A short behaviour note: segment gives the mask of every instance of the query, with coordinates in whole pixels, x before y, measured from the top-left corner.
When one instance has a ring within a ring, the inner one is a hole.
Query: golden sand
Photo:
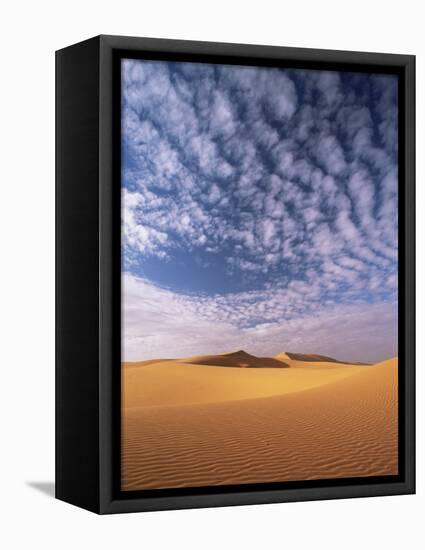
[[[123,364],[122,373],[122,489],[127,490],[199,486],[397,474],[397,357],[375,365],[357,365],[327,361],[309,360],[294,360],[287,354],[280,354],[268,361],[282,361],[284,368],[264,367],[265,360],[241,352],[217,356],[201,356],[180,360],[163,359]],[[235,368],[229,368],[229,358],[233,358]],[[254,365],[256,358],[262,364]]]

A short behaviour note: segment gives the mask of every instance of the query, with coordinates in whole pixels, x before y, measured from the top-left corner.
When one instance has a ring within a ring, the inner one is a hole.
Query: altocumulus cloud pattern
[[[397,152],[398,141],[397,76],[386,75],[135,60],[122,61],[122,177],[123,351],[125,360],[224,352],[242,348],[258,354],[270,355],[285,350],[322,353],[350,360],[377,361],[396,354],[397,276]]]

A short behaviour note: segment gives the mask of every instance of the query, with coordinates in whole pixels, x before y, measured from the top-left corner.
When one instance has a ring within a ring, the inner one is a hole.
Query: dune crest
[[[210,355],[194,356],[178,360],[180,362],[191,364],[232,367],[243,368],[287,368],[289,365],[275,358],[265,357],[258,357],[248,353],[243,350],[217,355]]]
[[[291,360],[309,362],[321,362],[343,364],[364,365],[368,365],[371,363],[359,362],[345,361],[336,359],[328,356],[317,354],[309,354],[289,352],[284,352],[274,356],[277,358],[285,358]]]

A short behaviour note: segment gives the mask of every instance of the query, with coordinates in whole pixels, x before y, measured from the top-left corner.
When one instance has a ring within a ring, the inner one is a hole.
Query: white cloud
[[[318,73],[317,84],[318,89],[322,92],[324,98],[327,105],[331,107],[336,107],[342,100],[340,89],[340,78],[338,72],[322,71]]]
[[[283,293],[268,292],[244,293],[208,297],[177,293],[156,286],[126,273],[123,277],[123,360],[142,360],[159,357],[181,357],[198,354],[221,353],[243,349],[254,354],[271,356],[282,351],[302,351],[306,353],[321,353],[352,361],[378,361],[396,354],[396,305],[388,303],[315,306],[311,300],[311,287],[302,283],[293,283],[290,289]],[[297,301],[309,301],[311,307],[302,315],[296,312]],[[270,321],[255,322],[259,310],[270,315]],[[242,322],[249,318],[255,323],[246,327]]]
[[[321,136],[318,141],[316,151],[315,150],[316,157],[319,162],[327,171],[330,175],[339,175],[346,167],[346,163],[343,149],[335,136],[330,135],[328,136]]]

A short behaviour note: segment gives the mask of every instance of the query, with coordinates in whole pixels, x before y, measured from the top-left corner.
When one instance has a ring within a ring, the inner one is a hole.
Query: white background
[[[424,326],[424,290],[418,284],[418,496],[408,496],[167,512],[100,517],[49,497],[54,471],[54,50],[100,33],[306,47],[417,54],[417,155],[418,249],[424,237],[424,175],[425,43],[420,1],[323,0],[283,2],[238,0],[112,1],[35,1],[3,3],[0,24],[1,85],[0,118],[1,139],[0,190],[1,299],[0,456],[0,543],[4,549],[23,548],[117,548],[288,548],[365,549],[382,548],[423,548],[425,499],[423,474],[424,450],[424,347],[420,329]],[[424,256],[418,255],[418,282],[424,278]]]

